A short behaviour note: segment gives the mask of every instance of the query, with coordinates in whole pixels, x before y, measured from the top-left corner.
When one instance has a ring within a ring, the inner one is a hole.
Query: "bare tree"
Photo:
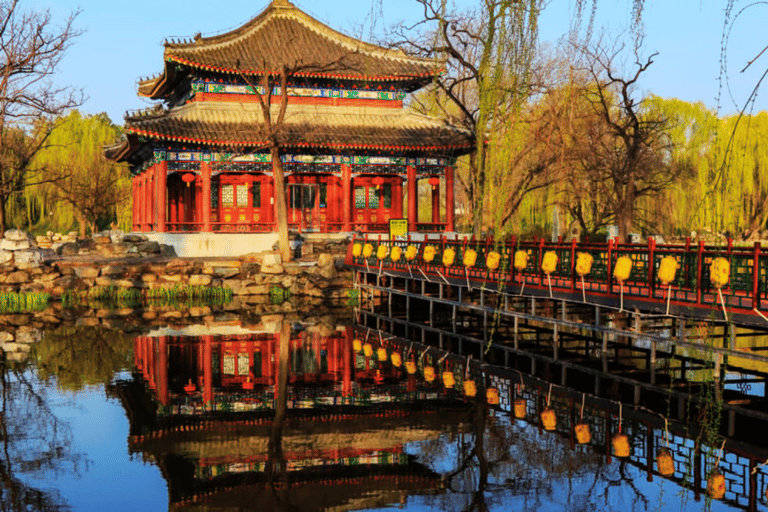
[[[50,134],[58,125],[54,120],[68,109],[80,105],[83,100],[82,91],[68,87],[57,87],[52,84],[52,77],[73,40],[82,32],[73,27],[79,12],[74,12],[59,26],[55,25],[50,10],[22,11],[19,7],[20,0],[1,0],[0,5],[0,230],[5,231],[5,205],[12,194],[20,192],[28,185],[47,179],[32,164],[34,155],[46,146]]]

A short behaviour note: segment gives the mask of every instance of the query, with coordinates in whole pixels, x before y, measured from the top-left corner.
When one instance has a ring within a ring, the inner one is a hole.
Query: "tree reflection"
[[[78,326],[66,326],[45,332],[44,338],[34,346],[38,370],[41,379],[46,380],[51,377],[55,376],[61,388],[76,391],[87,385],[108,384],[117,372],[132,367],[133,357],[132,353],[133,337],[123,332],[102,327]]]
[[[51,408],[51,403],[44,386],[32,373],[30,369],[23,366],[9,368],[4,358],[0,356],[0,471],[0,512],[62,511],[71,509],[57,491],[36,489],[23,481],[23,477],[40,477],[67,471],[79,472],[82,465],[88,462],[80,455],[72,452],[72,436],[69,426],[57,418]]]

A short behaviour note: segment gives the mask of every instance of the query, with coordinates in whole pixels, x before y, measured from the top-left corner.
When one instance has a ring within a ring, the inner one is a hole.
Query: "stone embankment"
[[[27,332],[35,332],[63,325],[101,325],[108,328],[129,330],[151,326],[163,327],[192,322],[208,323],[228,318],[237,319],[262,315],[321,314],[337,306],[347,304],[352,277],[340,264],[344,257],[338,253],[345,244],[337,245],[335,254],[324,252],[292,262],[281,262],[278,253],[271,251],[234,258],[177,258],[169,247],[148,241],[143,235],[100,234],[84,241],[57,240],[44,250],[35,239],[18,230],[8,230],[0,243],[0,292],[50,293],[52,299],[49,307],[33,314],[0,314],[0,351],[8,353],[29,346]],[[147,297],[156,289],[177,289],[186,287],[221,287],[231,289],[233,300],[219,305],[164,304],[154,306],[151,300],[140,307],[92,305],[65,307],[59,299],[68,292],[77,292],[86,297],[99,288],[117,291],[137,290]],[[281,300],[274,301],[275,290]]]

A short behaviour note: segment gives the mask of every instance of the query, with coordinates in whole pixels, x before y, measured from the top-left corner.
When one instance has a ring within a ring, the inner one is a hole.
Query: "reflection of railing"
[[[463,395],[463,380],[477,382],[479,398],[489,389],[498,391],[498,408],[522,421],[536,425],[540,430],[567,440],[574,450],[579,443],[574,429],[579,423],[588,425],[591,439],[580,446],[597,454],[626,461],[644,470],[650,482],[654,477],[668,479],[694,491],[697,500],[706,491],[708,477],[716,470],[725,477],[725,500],[742,508],[753,510],[768,482],[768,466],[760,466],[768,457],[768,450],[746,444],[740,439],[727,438],[721,453],[721,437],[709,441],[713,446],[708,446],[698,427],[690,430],[679,423],[642,407],[621,405],[616,401],[582,393],[570,388],[558,386],[536,377],[500,367],[476,364],[454,354],[382,333],[381,338],[377,333],[371,338],[384,340],[371,346],[374,354],[380,346],[418,364],[412,370],[414,376],[437,391],[457,396]],[[625,434],[629,442],[629,454],[622,457],[616,451],[614,444],[617,434]],[[662,471],[657,458],[663,449],[672,454],[672,472]],[[554,425],[546,426],[541,413],[548,409],[554,411]],[[446,390],[445,379],[440,378],[445,370],[451,373],[451,388]],[[361,326],[356,336],[364,340],[372,331]],[[677,399],[677,393],[668,395],[670,400]],[[611,374],[602,374],[607,379],[613,379]]]
[[[645,244],[560,242],[547,243],[542,239],[530,241],[511,239],[503,241],[489,239],[477,240],[457,237],[426,240],[400,240],[392,242],[374,235],[354,240],[349,247],[346,263],[357,267],[382,268],[388,271],[412,272],[419,268],[431,279],[454,280],[453,284],[461,284],[461,280],[472,280],[476,283],[495,283],[541,295],[556,292],[558,297],[606,303],[625,300],[634,307],[678,314],[687,313],[692,308],[701,308],[705,313],[725,307],[762,323],[768,321],[759,315],[768,313],[768,253],[763,252],[758,242],[751,247],[734,246],[731,241],[721,247],[687,243],[681,244],[657,245],[652,238]],[[727,282],[720,288],[716,288],[709,270],[716,257],[727,262]],[[678,266],[672,279],[664,276],[668,283],[660,281],[659,270],[665,257],[672,257]],[[625,256],[632,260],[630,274],[620,282],[615,275],[617,260]],[[592,257],[591,270],[582,277],[577,272],[576,264],[581,252]],[[369,243],[374,249],[369,257],[354,256],[355,244],[362,246]],[[556,265],[545,273],[542,263],[547,252],[557,255]],[[487,269],[486,258],[493,251],[501,257],[497,268]],[[464,265],[464,257],[470,250],[477,254],[475,264]],[[393,246],[401,246],[403,256],[394,262],[390,252]],[[449,249],[453,252],[453,263],[445,265],[442,258]],[[381,259],[376,256],[379,245],[387,246],[387,255]],[[432,259],[425,259],[425,249],[428,245],[436,249]],[[405,257],[407,247],[414,247],[415,257],[409,261]]]

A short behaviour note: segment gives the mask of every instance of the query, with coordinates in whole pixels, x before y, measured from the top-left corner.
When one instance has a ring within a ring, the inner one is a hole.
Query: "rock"
[[[280,274],[284,273],[284,269],[282,264],[266,264],[261,266],[261,273],[266,274]]]
[[[109,235],[110,239],[113,244],[122,244],[125,236],[126,236],[124,232],[121,230],[111,230],[110,232],[109,230]]]
[[[5,284],[20,284],[29,282],[30,278],[27,272],[23,271],[15,271],[7,274],[5,281],[4,280]]]
[[[76,243],[65,243],[57,249],[57,254],[70,257],[78,254],[78,247]]]
[[[207,306],[202,306],[200,307],[194,306],[189,308],[188,312],[191,317],[201,317],[207,315],[211,313],[211,308]]]
[[[112,277],[121,276],[125,274],[125,267],[116,265],[106,265],[101,267],[100,274],[102,276],[107,276]]]
[[[141,242],[137,244],[137,249],[138,247],[139,252],[143,253],[152,254],[159,254],[161,251],[161,247],[159,243],[155,241],[144,241],[146,242]]]
[[[110,244],[111,242],[111,238],[102,234],[94,234],[91,238],[97,245],[100,244]]]
[[[42,332],[38,329],[31,327],[26,326],[22,326],[17,329],[15,339],[17,343],[31,344],[42,340]]]
[[[73,267],[74,272],[77,277],[81,278],[94,279],[99,276],[100,269],[92,267]]]
[[[175,274],[177,275],[162,274],[158,276],[160,280],[167,282],[175,282],[177,283],[181,281],[181,275]]]
[[[153,283],[157,281],[157,276],[154,274],[149,273],[141,274],[141,278],[142,282],[147,283]]]
[[[331,267],[335,267],[335,259],[332,254],[326,253],[322,253],[318,258],[318,266],[321,268]]]
[[[3,265],[12,261],[14,256],[13,252],[4,250],[0,250],[0,265]]]
[[[336,277],[336,271],[334,266],[326,267],[322,266],[318,267],[318,274],[324,278],[325,279],[332,279]]]
[[[4,239],[11,241],[28,241],[29,237],[26,232],[18,229],[11,229],[4,232]]]
[[[0,250],[13,251],[26,250],[31,248],[31,245],[27,239],[21,240],[11,240],[5,237],[0,243]]]
[[[43,260],[42,252],[38,250],[23,250],[14,252],[14,263],[17,268],[21,269],[25,269],[38,267],[42,264]]]
[[[145,235],[137,233],[131,233],[125,234],[122,238],[122,242],[127,243],[139,243],[147,241],[148,239]]]
[[[206,286],[211,283],[212,279],[210,275],[201,274],[189,275],[189,286]]]
[[[58,293],[62,293],[65,291],[81,291],[87,289],[88,287],[81,279],[73,275],[69,276],[64,276],[54,281],[54,292]]]
[[[162,244],[164,245],[161,245],[160,256],[164,258],[168,258],[177,256],[177,253],[173,247],[174,246]]]

